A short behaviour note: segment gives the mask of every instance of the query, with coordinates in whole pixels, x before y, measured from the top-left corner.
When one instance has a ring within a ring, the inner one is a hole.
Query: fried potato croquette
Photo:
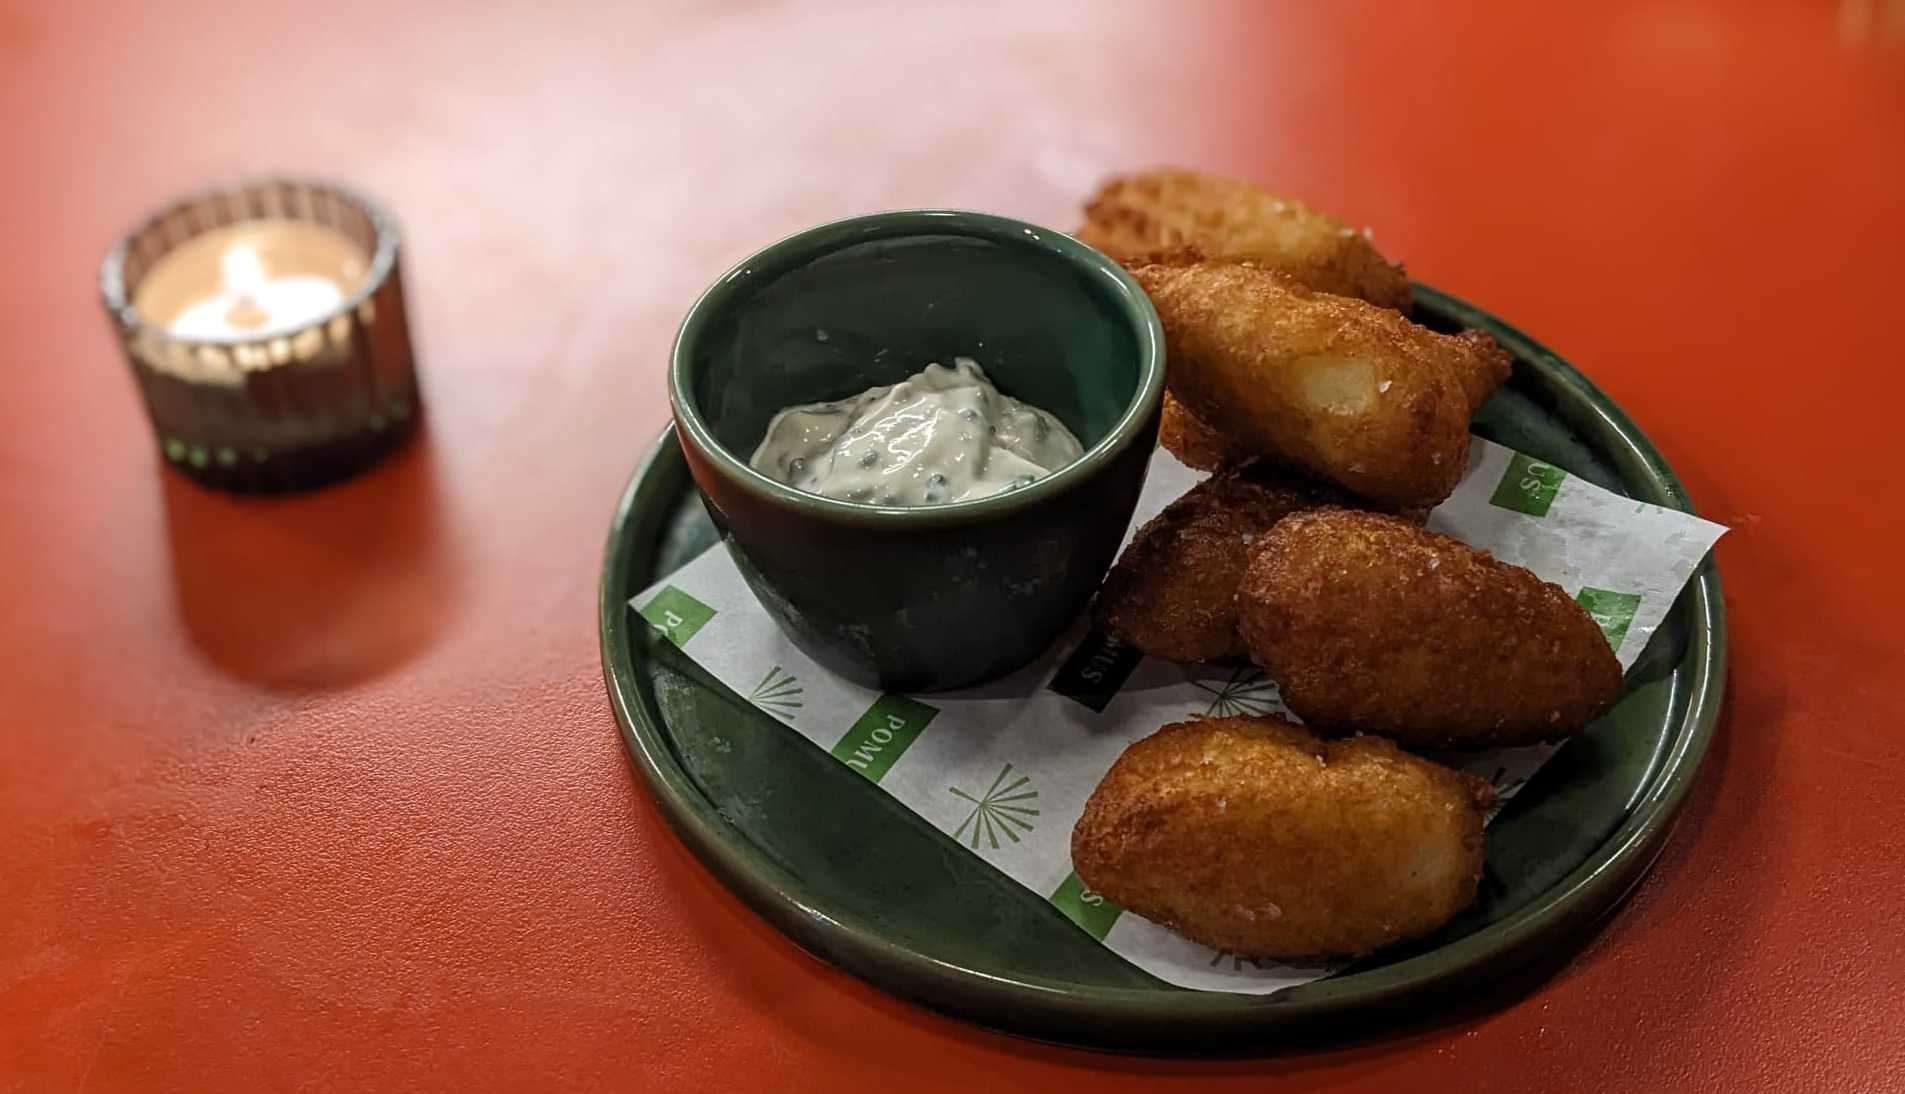
[[[1187,466],[1211,472],[1249,459],[1248,450],[1241,449],[1196,417],[1168,392],[1163,397],[1159,436],[1160,444]]]
[[[1085,225],[1076,234],[1079,239],[1119,259],[1189,245],[1215,260],[1246,259],[1278,271],[1318,291],[1359,298],[1405,312],[1411,307],[1411,288],[1402,268],[1386,260],[1363,233],[1298,201],[1268,193],[1248,182],[1179,169],[1158,169],[1108,181],[1087,205]]]
[[[1236,444],[1324,477],[1363,497],[1391,506],[1434,505],[1449,496],[1466,467],[1478,342],[1429,332],[1392,311],[1357,300],[1313,292],[1268,270],[1234,264],[1205,263],[1180,266],[1149,264],[1131,271],[1156,306],[1165,330],[1170,362],[1166,384],[1193,414]]]
[[[1323,505],[1349,504],[1351,500],[1334,488],[1297,480],[1260,463],[1218,474],[1190,489],[1142,527],[1108,574],[1094,604],[1094,619],[1100,627],[1131,646],[1167,660],[1190,662],[1243,657],[1246,653],[1238,628],[1237,593],[1247,565],[1251,543],[1289,514]]]
[[[1464,330],[1452,336],[1444,336],[1411,323],[1411,327],[1430,338],[1443,338],[1442,348],[1449,351],[1446,358],[1468,396],[1471,412],[1480,407],[1512,374],[1512,358],[1489,334],[1474,330]],[[1185,246],[1140,255],[1125,262],[1131,270],[1149,264],[1180,267],[1204,265],[1240,265],[1280,272],[1267,264],[1249,260],[1213,259],[1195,247]],[[1200,445],[1206,450],[1215,451],[1218,445],[1228,446],[1232,463],[1248,455],[1222,434],[1186,410],[1181,410],[1186,423],[1183,429],[1187,442]],[[1167,393],[1166,399],[1175,404],[1175,398]],[[1328,291],[1305,285],[1319,293]],[[1451,337],[1456,345],[1446,343]],[[1193,437],[1192,430],[1202,431]]]
[[[1325,510],[1289,516],[1256,541],[1239,592],[1240,630],[1252,659],[1279,683],[1284,704],[1307,724],[1328,730],[1377,733],[1415,748],[1471,748],[1549,741],[1575,732],[1612,705],[1622,687],[1623,671],[1593,618],[1559,587],[1451,538],[1390,517],[1346,510]]]
[[[1494,798],[1486,782],[1401,752],[1393,743],[1372,736],[1327,742],[1280,718],[1209,719],[1170,725],[1127,748],[1092,794],[1072,835],[1073,865],[1082,882],[1108,900],[1206,945],[1248,957],[1285,959],[1360,955],[1436,929],[1472,902],[1484,860],[1484,813]]]

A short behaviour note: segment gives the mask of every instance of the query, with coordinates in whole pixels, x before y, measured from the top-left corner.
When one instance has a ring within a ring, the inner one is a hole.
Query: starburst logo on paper
[[[1212,968],[1218,968],[1227,958],[1231,965],[1231,972],[1242,972],[1246,966],[1257,969],[1261,969],[1265,966],[1256,958],[1237,955],[1225,950],[1216,950],[1208,964]]]
[[[1202,712],[1209,717],[1233,717],[1245,715],[1266,715],[1283,710],[1277,684],[1253,666],[1235,669],[1222,684],[1204,681],[1197,681],[1195,686],[1213,697]]]
[[[779,664],[771,667],[749,696],[751,702],[783,720],[792,721],[803,704],[802,698],[804,691],[797,676],[787,673]]]
[[[1014,767],[1007,762],[983,795],[977,796],[958,788],[949,788],[950,793],[972,804],[972,809],[954,832],[954,840],[963,840],[975,851],[983,840],[991,851],[1001,847],[999,840],[1001,833],[1013,843],[1020,842],[1020,833],[1033,831],[1040,810],[1034,806],[1039,792],[1029,787],[1030,776],[1022,775],[1008,782]]]

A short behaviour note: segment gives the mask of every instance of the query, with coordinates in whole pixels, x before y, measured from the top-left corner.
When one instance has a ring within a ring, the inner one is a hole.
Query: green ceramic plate
[[[739,896],[804,948],[890,991],[985,1025],[1024,1035],[1119,1049],[1259,1048],[1303,1036],[1344,1036],[1370,1030],[1381,1015],[1436,1015],[1499,995],[1499,984],[1527,967],[1550,968],[1618,904],[1650,866],[1696,776],[1715,726],[1724,677],[1724,621],[1718,578],[1709,559],[1632,670],[1619,706],[1550,762],[1489,828],[1486,875],[1476,905],[1434,937],[1384,953],[1336,976],[1267,997],[1188,991],[1157,981],[1100,946],[1042,899],[968,853],[891,798],[697,670],[648,631],[626,605],[631,596],[702,551],[714,538],[670,431],[636,473],[618,508],[608,540],[600,603],[601,646],[607,688],[630,751],[680,838]],[[1476,431],[1639,500],[1690,509],[1674,474],[1618,407],[1566,363],[1515,329],[1430,288],[1417,286],[1418,319],[1432,326],[1488,330],[1517,358],[1515,378],[1477,415]]]

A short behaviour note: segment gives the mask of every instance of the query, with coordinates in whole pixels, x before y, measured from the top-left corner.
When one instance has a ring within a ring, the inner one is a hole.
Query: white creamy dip
[[[973,358],[956,357],[951,368],[935,363],[913,377],[842,400],[787,407],[775,415],[749,465],[769,478],[824,497],[879,505],[909,507],[957,502],[990,496],[1036,481],[1081,457],[1082,445],[1052,414],[999,393]]]

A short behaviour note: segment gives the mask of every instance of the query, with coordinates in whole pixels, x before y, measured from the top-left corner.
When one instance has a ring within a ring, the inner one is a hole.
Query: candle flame
[[[222,276],[228,291],[238,296],[250,296],[269,279],[257,249],[248,243],[239,242],[229,247],[221,258]]]

